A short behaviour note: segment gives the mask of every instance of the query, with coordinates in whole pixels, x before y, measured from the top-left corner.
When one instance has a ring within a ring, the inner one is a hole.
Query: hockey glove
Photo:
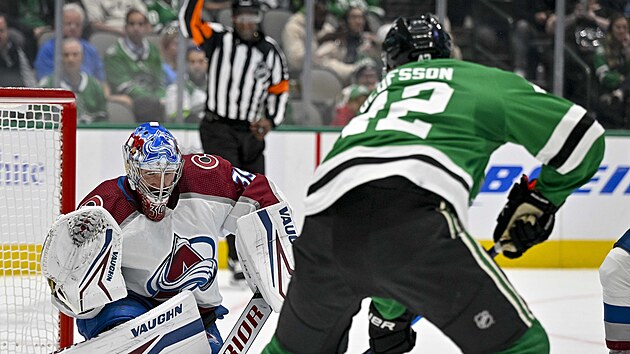
[[[202,321],[211,350],[211,353],[218,353],[223,345],[223,340],[216,324],[216,319],[223,319],[225,315],[229,312],[224,306],[218,305],[214,310],[210,310],[204,309],[199,308]]]
[[[416,332],[411,327],[412,322],[414,315],[407,311],[402,315],[392,320],[385,320],[372,302],[369,309],[369,327],[370,345],[371,353],[375,354],[386,353],[405,353],[410,351],[415,346],[416,338]]]
[[[537,180],[529,181],[527,176],[523,175],[518,183],[513,186],[509,193],[507,202],[497,219],[497,224],[493,236],[495,242],[499,241],[502,247],[504,255],[509,258],[518,258],[527,250],[537,244],[547,240],[552,231],[555,220],[555,214],[558,208],[534,189]]]

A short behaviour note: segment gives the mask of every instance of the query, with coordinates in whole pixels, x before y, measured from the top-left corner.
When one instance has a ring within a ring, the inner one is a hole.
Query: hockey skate
[[[240,261],[237,259],[235,260],[228,258],[228,269],[232,275],[229,283],[233,286],[242,287],[246,287],[247,285]]]

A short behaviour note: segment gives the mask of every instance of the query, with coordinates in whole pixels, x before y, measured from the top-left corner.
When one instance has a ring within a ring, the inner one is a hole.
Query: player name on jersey
[[[434,68],[416,67],[414,68],[401,68],[395,69],[387,73],[383,79],[362,105],[360,111],[362,112],[369,107],[374,100],[381,92],[385,90],[391,85],[394,78],[398,81],[417,80],[440,80],[451,81],[453,78],[454,68]]]

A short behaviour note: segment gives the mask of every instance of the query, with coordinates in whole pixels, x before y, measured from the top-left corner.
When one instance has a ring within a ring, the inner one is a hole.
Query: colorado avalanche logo
[[[159,298],[169,298],[184,289],[192,291],[197,288],[204,290],[208,289],[212,284],[217,275],[216,246],[212,238],[205,236],[194,237],[189,239],[183,238],[175,234],[172,250],[148,281],[147,286],[147,291],[152,297]]]
[[[197,166],[203,169],[208,170],[215,168],[219,165],[219,162],[217,158],[209,154],[198,154],[192,156],[191,161]]]
[[[177,163],[179,159],[177,152],[177,148],[174,144],[174,141],[170,135],[162,131],[156,130],[154,140],[146,141],[141,145],[144,152],[145,158],[144,163],[150,163],[165,157],[168,162],[173,163]]]
[[[98,195],[95,195],[93,196],[87,200],[81,205],[78,207],[89,206],[103,206],[104,204],[102,197]]]

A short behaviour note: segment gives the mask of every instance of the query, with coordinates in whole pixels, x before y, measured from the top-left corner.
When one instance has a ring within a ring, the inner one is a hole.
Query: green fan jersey
[[[405,177],[421,187],[441,196],[451,203],[465,223],[469,203],[477,194],[484,179],[485,169],[492,152],[508,141],[521,145],[543,164],[537,185],[541,193],[556,205],[561,205],[571,192],[585,183],[594,175],[603,157],[604,147],[604,128],[586,114],[585,109],[567,100],[550,94],[513,73],[453,59],[436,59],[409,63],[390,71],[371,94],[361,108],[360,113],[347,124],[325,160],[317,169],[306,200],[306,214],[310,215],[323,211],[350,189],[370,181],[396,175]]]

